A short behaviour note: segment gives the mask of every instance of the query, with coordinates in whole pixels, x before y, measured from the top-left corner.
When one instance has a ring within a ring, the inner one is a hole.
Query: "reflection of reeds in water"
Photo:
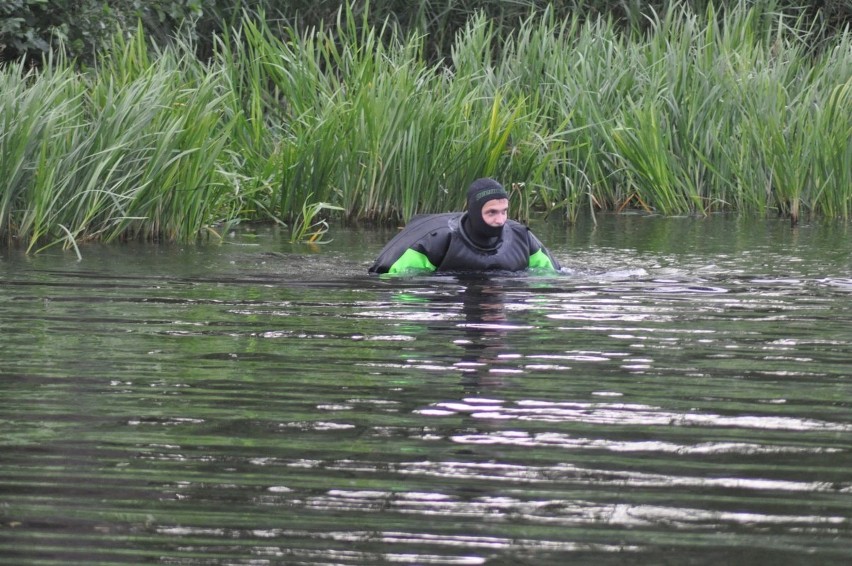
[[[324,213],[365,220],[404,220],[417,213],[448,210],[462,206],[464,188],[475,176],[492,175],[515,187],[517,211],[560,210],[572,219],[584,209],[637,207],[672,215],[728,210],[762,214],[772,209],[795,218],[807,213],[848,218],[852,212],[852,119],[847,109],[852,107],[852,40],[848,33],[813,48],[820,31],[753,7],[695,15],[686,8],[672,9],[645,33],[622,32],[608,20],[575,17],[562,22],[546,11],[523,22],[509,38],[501,37],[485,16],[473,16],[457,38],[450,58],[435,67],[424,62],[424,39],[385,28],[362,28],[345,9],[335,27],[301,33],[247,15],[209,63],[198,62],[190,45],[178,43],[155,53],[140,33],[128,40],[119,38],[94,70],[78,73],[69,61],[53,60],[36,73],[8,63],[0,73],[0,238],[21,240],[32,251],[51,244],[136,237],[188,240],[215,231],[217,223],[255,218],[290,223],[321,202]]]

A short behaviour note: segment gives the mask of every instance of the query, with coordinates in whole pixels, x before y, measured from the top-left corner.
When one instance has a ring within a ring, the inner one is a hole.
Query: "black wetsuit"
[[[511,220],[506,222],[499,237],[495,237],[487,246],[479,245],[471,239],[463,227],[467,213],[457,212],[417,216],[395,237],[387,244],[369,270],[372,273],[402,273],[412,271],[431,271],[450,272],[473,271],[522,271],[530,268],[557,271],[561,268],[557,262],[525,225]]]

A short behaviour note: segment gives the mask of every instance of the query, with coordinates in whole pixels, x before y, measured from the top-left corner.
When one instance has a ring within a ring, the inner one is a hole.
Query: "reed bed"
[[[104,68],[93,76],[81,75],[62,62],[48,65],[38,74],[17,68],[6,69],[2,75],[2,130],[0,134],[0,196],[0,236],[21,242],[31,252],[59,243],[75,248],[78,242],[136,237],[188,240],[203,232],[229,204],[225,197],[230,187],[218,166],[230,140],[231,121],[226,119],[223,102],[227,96],[214,73],[203,73],[191,78],[186,71],[192,60],[169,53],[148,61],[144,38],[138,36],[117,46],[115,59],[101,61]]]
[[[556,18],[547,10],[529,16],[507,38],[482,14],[472,17],[456,38],[449,58],[436,65],[426,62],[423,38],[388,25],[380,28],[359,25],[351,10],[342,9],[336,25],[306,31],[277,26],[260,15],[245,14],[238,28],[219,40],[215,58],[201,63],[184,42],[153,50],[140,30],[131,38],[118,37],[93,71],[81,72],[69,60],[50,60],[37,72],[12,63],[0,71],[0,239],[35,251],[57,243],[76,249],[80,241],[134,238],[190,240],[206,234],[217,236],[232,222],[263,219],[293,225],[294,236],[317,237],[308,225],[326,220],[403,221],[418,213],[460,208],[470,179],[493,175],[510,187],[519,217],[541,210],[573,219],[588,210],[636,208],[667,214],[705,214],[715,211],[788,215],[794,222],[803,215],[849,219],[852,208],[852,39],[848,30],[813,48],[820,30],[745,3],[735,10],[695,13],[684,7],[668,11],[645,30],[625,32],[608,19]]]

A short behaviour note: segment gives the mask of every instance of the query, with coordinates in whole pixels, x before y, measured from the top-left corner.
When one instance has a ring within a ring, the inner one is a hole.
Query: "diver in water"
[[[413,218],[406,227],[385,246],[369,270],[370,273],[400,274],[414,272],[522,271],[529,269],[551,272],[560,271],[560,265],[525,225],[507,218],[509,205],[508,195],[501,184],[489,177],[473,181],[467,192],[467,212],[420,215]]]

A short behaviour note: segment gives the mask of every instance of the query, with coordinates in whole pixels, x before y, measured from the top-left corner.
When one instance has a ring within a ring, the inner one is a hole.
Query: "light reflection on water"
[[[850,250],[844,228],[732,227],[727,220],[612,219],[602,229],[543,235],[567,270],[560,278],[430,276],[390,281],[363,274],[386,234],[350,233],[323,249],[291,247],[272,232],[234,237],[234,245],[179,248],[137,246],[86,249],[83,263],[62,255],[25,258],[12,252],[0,259],[0,563],[347,564],[781,563],[842,564],[852,559],[852,464]]]
[[[542,401],[522,400],[514,406],[505,406],[501,401],[467,399],[460,402],[444,402],[435,404],[433,408],[418,410],[423,415],[442,416],[465,413],[476,419],[488,419],[557,422],[578,422],[602,424],[733,427],[772,430],[799,430],[852,431],[852,424],[833,423],[807,419],[788,418],[773,416],[748,416],[728,417],[716,414],[678,413],[664,411],[659,407],[632,404],[592,403],[555,403]]]

